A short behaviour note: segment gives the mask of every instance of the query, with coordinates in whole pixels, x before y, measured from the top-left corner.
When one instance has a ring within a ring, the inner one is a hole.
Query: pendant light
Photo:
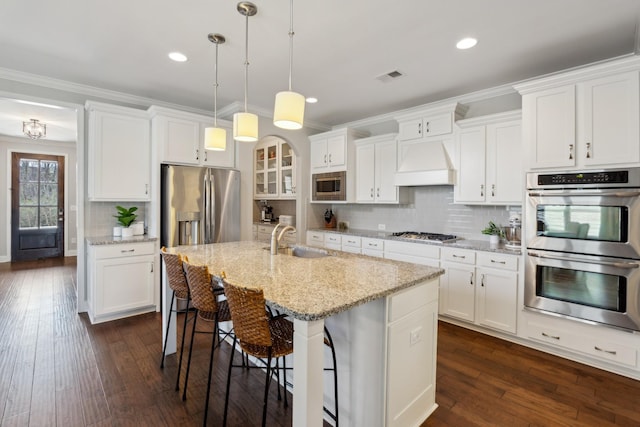
[[[214,97],[214,127],[205,127],[205,149],[216,151],[224,151],[226,148],[226,130],[223,128],[219,128],[217,124],[217,101],[218,79],[218,51],[219,45],[225,43],[226,39],[223,35],[211,33],[208,36],[209,41],[215,44],[215,74]]]
[[[238,12],[246,18],[246,26],[245,59],[244,106],[244,112],[235,113],[233,117],[233,135],[234,139],[243,142],[254,142],[258,140],[258,116],[247,112],[248,96],[248,68],[249,64],[248,57],[248,20],[249,16],[254,16],[257,12],[257,8],[253,3],[247,2],[240,2],[237,6]]]
[[[276,94],[274,112],[274,117],[273,122],[275,126],[285,129],[291,129],[293,130],[302,128],[303,124],[305,104],[305,99],[303,95],[292,91],[292,73],[293,51],[293,38],[294,34],[293,27],[293,0],[290,0],[290,20],[289,41],[289,90],[280,92]]]

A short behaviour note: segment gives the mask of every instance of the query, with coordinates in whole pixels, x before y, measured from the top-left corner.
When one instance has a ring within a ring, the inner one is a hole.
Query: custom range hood
[[[418,186],[441,185],[454,185],[456,173],[451,159],[443,142],[439,141],[432,142],[423,142],[402,146],[402,157],[395,176],[394,182],[396,186]]]
[[[451,154],[455,153],[454,140],[454,123],[464,117],[469,108],[456,102],[432,103],[428,109],[412,109],[402,115],[394,117],[398,122],[399,126],[398,157],[398,167],[394,179],[394,185],[402,186],[455,185],[456,173]]]

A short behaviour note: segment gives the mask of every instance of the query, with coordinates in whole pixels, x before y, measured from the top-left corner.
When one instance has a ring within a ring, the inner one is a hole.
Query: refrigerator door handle
[[[207,220],[209,226],[209,230],[208,243],[216,243],[215,239],[216,235],[216,204],[215,200],[216,196],[215,190],[216,184],[216,178],[214,174],[210,171],[209,191],[210,201],[208,206],[209,210],[209,217]]]
[[[201,233],[202,239],[200,243],[207,244],[205,243],[210,243],[208,238],[209,234],[208,225],[209,194],[208,188],[209,186],[209,171],[207,170],[203,175],[202,191],[203,193],[202,201],[203,205],[201,210],[202,214],[202,222]]]

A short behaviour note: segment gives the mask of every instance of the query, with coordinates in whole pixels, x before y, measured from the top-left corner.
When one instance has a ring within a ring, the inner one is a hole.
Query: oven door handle
[[[594,192],[589,191],[573,190],[548,190],[546,191],[529,191],[527,195],[531,197],[554,196],[610,196],[623,198],[626,197],[633,197],[640,196],[640,192],[636,191],[607,190],[602,190]]]
[[[589,263],[613,267],[629,269],[639,268],[640,264],[633,262],[611,262],[594,260],[590,259],[574,258],[566,258],[558,256],[548,255],[544,255],[537,252],[528,251],[528,255],[531,256],[540,258],[556,260],[563,261],[571,261]]]

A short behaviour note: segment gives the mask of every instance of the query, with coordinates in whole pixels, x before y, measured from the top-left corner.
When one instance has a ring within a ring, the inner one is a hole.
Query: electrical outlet
[[[422,327],[418,327],[410,331],[410,345],[412,346],[420,342],[421,340],[421,333]]]
[[[378,224],[378,230],[384,230],[382,231],[386,230],[386,225],[384,224]]]

